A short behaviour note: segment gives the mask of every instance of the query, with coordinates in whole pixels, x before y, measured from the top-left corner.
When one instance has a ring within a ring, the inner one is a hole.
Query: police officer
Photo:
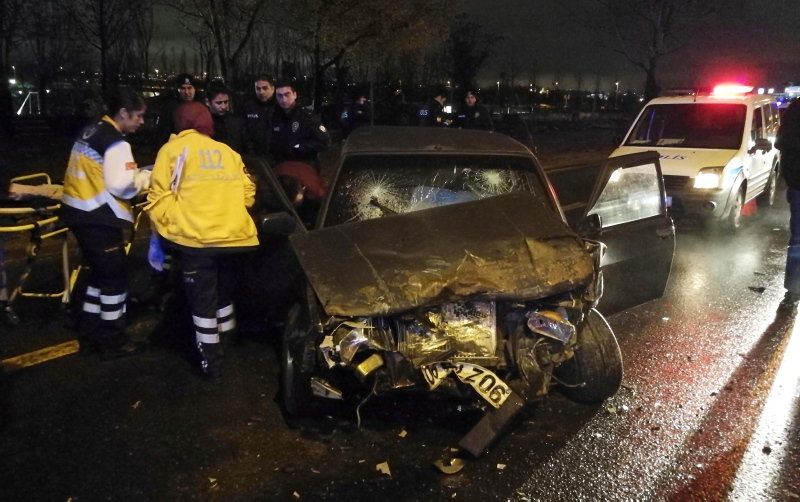
[[[89,267],[88,285],[79,321],[79,338],[81,354],[99,352],[105,357],[120,357],[138,352],[143,346],[130,342],[123,330],[126,308],[127,288],[123,231],[131,228],[134,218],[129,200],[149,186],[150,171],[139,169],[133,158],[130,144],[124,139],[126,135],[134,133],[143,123],[146,106],[142,97],[133,91],[121,90],[114,94],[108,103],[108,116],[82,130],[73,147],[64,179],[61,217],[75,235],[82,254]]]
[[[294,161],[306,163],[314,166],[318,172],[317,155],[331,146],[331,139],[319,117],[297,105],[297,92],[293,83],[286,81],[276,82],[275,91],[278,105],[273,116],[273,124],[271,147],[271,152],[276,164],[288,161]]]
[[[466,92],[464,100],[464,105],[460,107],[456,114],[455,123],[454,125],[460,128],[471,129],[476,129],[490,131],[494,130],[490,112],[486,107],[477,104],[477,96],[474,90],[471,89]]]
[[[371,126],[371,114],[369,102],[364,92],[356,92],[355,99],[351,105],[345,107],[340,117],[342,130],[343,139],[347,139],[352,131],[359,127]]]
[[[432,127],[449,126],[452,122],[451,118],[444,110],[444,104],[447,98],[447,89],[443,86],[436,86],[431,97],[423,107],[419,110],[419,125],[425,127]]]
[[[226,144],[239,154],[243,153],[244,142],[243,137],[245,124],[242,117],[230,111],[230,92],[222,83],[214,82],[209,85],[206,94],[206,105],[209,109],[214,125],[214,134],[211,138]]]
[[[159,147],[164,144],[169,140],[170,135],[176,132],[174,124],[173,114],[178,106],[184,103],[194,101],[196,96],[196,85],[195,78],[191,75],[187,73],[178,75],[174,83],[174,89],[177,94],[169,97],[163,105],[156,123],[155,134],[156,145]]]
[[[203,376],[211,380],[218,380],[221,374],[222,350],[220,338],[231,336],[235,325],[234,307],[232,301],[234,286],[234,254],[252,249],[258,245],[255,225],[247,210],[255,201],[255,186],[246,173],[241,156],[226,145],[212,139],[213,121],[207,108],[199,103],[186,103],[178,109],[175,116],[178,132],[158,153],[152,176],[152,189],[149,195],[147,208],[153,227],[179,256],[182,264],[184,285],[192,316]]]
[[[245,151],[267,158],[269,152],[272,129],[271,122],[275,107],[273,79],[269,75],[263,74],[256,77],[254,85],[256,95],[254,99],[248,100],[243,107],[245,118]]]

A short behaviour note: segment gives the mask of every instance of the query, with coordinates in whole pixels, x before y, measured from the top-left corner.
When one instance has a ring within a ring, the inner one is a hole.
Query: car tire
[[[563,386],[565,394],[571,399],[578,402],[592,404],[600,403],[617,393],[622,384],[623,374],[622,354],[613,332],[603,316],[596,309],[592,309],[583,323],[578,326],[577,343],[574,357],[559,366],[556,373]]]
[[[742,222],[742,212],[744,204],[744,193],[743,188],[739,188],[728,215],[724,221],[724,228],[731,233],[736,233],[741,226]]]
[[[768,181],[763,193],[758,196],[757,202],[760,207],[769,207],[773,206],[775,198],[778,175],[778,169],[777,165],[771,169]]]
[[[300,370],[295,360],[295,355],[289,342],[294,338],[299,323],[301,306],[296,303],[289,312],[283,339],[281,344],[280,363],[280,370],[282,402],[287,413],[292,417],[313,415],[316,405],[311,389],[311,374]]]

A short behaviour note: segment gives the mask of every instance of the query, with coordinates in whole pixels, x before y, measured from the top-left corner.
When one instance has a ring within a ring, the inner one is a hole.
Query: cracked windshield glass
[[[531,192],[551,208],[542,183],[537,177],[530,159],[506,156],[420,155],[361,155],[348,157],[342,169],[326,219],[325,227],[352,221],[365,220],[400,213],[416,211],[444,205],[476,200],[512,192]]]

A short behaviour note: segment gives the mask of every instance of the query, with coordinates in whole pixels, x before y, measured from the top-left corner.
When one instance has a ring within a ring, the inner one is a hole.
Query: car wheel
[[[623,372],[622,355],[616,339],[606,320],[596,309],[592,309],[583,323],[578,327],[577,342],[574,357],[557,367],[557,375],[563,385],[565,394],[573,400],[583,403],[599,403],[616,394],[622,384]]]
[[[741,227],[742,219],[742,212],[744,204],[744,196],[743,189],[740,188],[736,195],[735,199],[728,215],[725,221],[725,226],[728,231],[734,233]]]
[[[296,361],[290,341],[298,327],[301,306],[297,304],[291,309],[287,318],[286,328],[282,342],[280,359],[281,369],[281,389],[282,399],[286,412],[292,416],[300,416],[312,414],[315,408],[314,403],[315,399],[311,391],[311,374],[300,370]]]
[[[777,166],[771,170],[767,184],[763,193],[758,198],[757,202],[760,207],[770,207],[774,204],[778,174]]]

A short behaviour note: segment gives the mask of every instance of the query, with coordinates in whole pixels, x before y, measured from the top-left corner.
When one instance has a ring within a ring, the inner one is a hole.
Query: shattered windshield
[[[352,221],[364,220],[486,198],[511,192],[530,192],[539,197],[546,206],[552,207],[545,190],[537,175],[531,158],[515,156],[459,155],[422,154],[415,155],[352,155],[345,160],[329,207],[324,226],[330,226]]]
[[[747,109],[745,105],[724,103],[686,103],[684,104],[661,104],[648,106],[642,114],[625,144],[627,146],[644,146],[684,148],[738,149],[742,142]]]

